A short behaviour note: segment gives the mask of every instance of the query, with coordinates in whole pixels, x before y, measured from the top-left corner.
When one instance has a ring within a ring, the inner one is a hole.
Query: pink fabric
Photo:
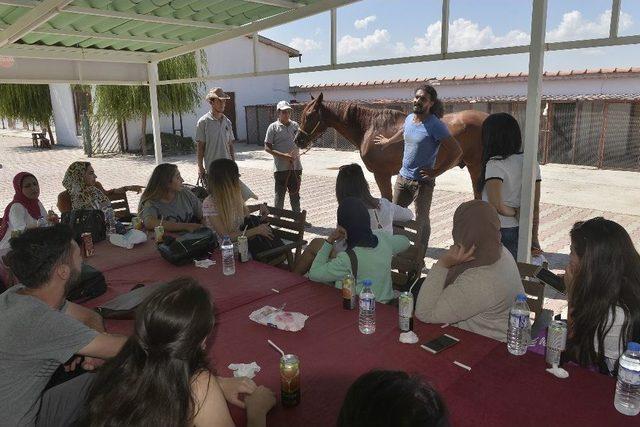
[[[39,199],[33,200],[26,197],[22,191],[22,182],[25,178],[30,176],[36,178],[33,174],[26,172],[21,172],[14,176],[13,183],[14,191],[15,193],[12,201],[6,206],[0,227],[0,240],[3,239],[8,229],[9,217],[10,210],[13,204],[18,203],[24,206],[32,218],[38,220],[41,216],[39,201]]]

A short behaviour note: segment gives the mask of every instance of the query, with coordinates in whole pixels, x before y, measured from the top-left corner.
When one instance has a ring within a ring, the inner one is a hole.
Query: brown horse
[[[373,173],[382,196],[392,201],[392,192],[391,177],[399,172],[402,164],[403,152],[403,144],[397,143],[384,148],[373,141],[379,133],[390,139],[402,127],[407,115],[401,111],[390,109],[373,109],[349,102],[323,102],[323,96],[321,92],[318,97],[306,105],[301,115],[300,124],[300,131],[296,137],[295,142],[299,148],[308,148],[327,128],[332,127],[354,145],[359,150],[362,160],[369,171]],[[475,199],[480,197],[478,186],[482,169],[482,153],[481,130],[482,124],[487,114],[479,111],[468,110],[445,115],[442,119],[447,126],[451,134],[459,143],[462,150],[461,158],[453,163],[462,167],[467,166],[472,182]],[[452,164],[450,160],[441,159],[442,149],[436,160],[436,168],[440,164]]]

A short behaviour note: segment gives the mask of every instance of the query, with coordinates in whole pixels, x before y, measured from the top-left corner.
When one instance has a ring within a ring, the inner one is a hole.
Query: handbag
[[[189,263],[196,258],[203,257],[216,248],[218,242],[212,230],[206,226],[192,232],[186,233],[178,237],[165,236],[163,242],[158,247],[159,252],[164,259],[175,265],[183,265]]]
[[[259,254],[266,251],[280,247],[285,245],[281,238],[274,233],[273,234],[273,238],[269,239],[263,236],[259,235],[254,236],[248,240],[249,251],[254,259],[257,259]],[[254,215],[250,215],[245,218],[243,225],[239,229],[244,230],[243,228],[252,229],[264,223],[260,217]]]
[[[201,202],[209,195],[207,190],[205,186],[204,178],[200,177],[196,180],[196,185],[187,184],[183,184],[183,186],[193,193]]]
[[[107,285],[103,273],[89,265],[83,263],[79,280],[73,288],[68,292],[67,297],[68,301],[80,302],[84,302],[97,297],[105,293],[107,289]]]
[[[103,211],[95,209],[89,210],[82,209],[84,210],[73,210],[67,213],[63,213],[61,222],[70,226],[72,230],[74,239],[79,243],[81,240],[81,235],[88,232],[91,233],[93,242],[96,243],[106,239],[106,225]]]

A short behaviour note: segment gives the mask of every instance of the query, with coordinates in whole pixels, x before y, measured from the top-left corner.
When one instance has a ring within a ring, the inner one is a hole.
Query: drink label
[[[512,327],[519,328],[523,328],[528,327],[529,320],[529,316],[524,314],[511,313],[510,316],[510,326]]]
[[[636,386],[640,386],[640,371],[635,371],[626,367],[620,366],[618,372],[618,380],[624,381],[625,383]]]
[[[371,298],[360,298],[359,305],[361,310],[374,310],[375,308],[375,300]]]

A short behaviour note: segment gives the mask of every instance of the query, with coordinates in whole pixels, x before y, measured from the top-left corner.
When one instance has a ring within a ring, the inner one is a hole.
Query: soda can
[[[132,227],[137,230],[142,230],[143,226],[143,225],[142,221],[140,217],[137,216],[132,218]]]
[[[398,307],[399,305],[399,327],[401,331],[406,332],[413,330],[413,318],[414,298],[412,292],[402,292],[399,296]]]
[[[87,258],[93,256],[95,253],[92,237],[91,233],[87,232],[81,234],[82,250],[83,257]]]
[[[157,244],[162,243],[164,235],[164,227],[161,225],[159,225],[154,228],[155,234],[155,240]]]
[[[280,358],[281,395],[281,402],[284,407],[290,407],[297,406],[300,402],[301,397],[300,384],[300,365],[298,357],[292,354],[287,354]]]
[[[248,243],[248,239],[246,236],[240,235],[237,239],[238,250],[241,263],[242,262],[247,262],[251,259],[250,257]]]
[[[348,274],[342,281],[342,290],[343,304],[343,308],[347,310],[351,310],[355,309],[356,305],[356,297],[355,280],[352,275]]]
[[[545,359],[548,364],[558,366],[560,363],[561,352],[566,349],[567,331],[567,326],[565,322],[557,320],[553,320],[550,324],[547,331],[546,352]]]

